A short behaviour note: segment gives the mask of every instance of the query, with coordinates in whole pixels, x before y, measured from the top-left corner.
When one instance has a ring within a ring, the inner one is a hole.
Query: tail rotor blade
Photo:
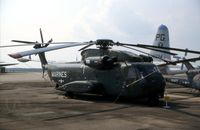
[[[44,42],[42,31],[40,27],[40,31],[41,41],[43,44]]]
[[[38,42],[36,41],[37,42],[28,41],[16,40],[12,40],[12,42],[24,43],[29,44],[34,44]]]
[[[52,43],[53,41],[52,37],[47,43]]]

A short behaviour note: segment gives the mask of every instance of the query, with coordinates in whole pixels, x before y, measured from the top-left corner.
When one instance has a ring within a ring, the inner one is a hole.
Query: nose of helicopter
[[[146,78],[146,82],[147,80],[146,84],[148,88],[149,87],[151,93],[154,93],[160,95],[161,98],[162,96],[163,98],[164,94],[166,83],[164,78],[160,72],[156,72],[154,73],[150,76]]]

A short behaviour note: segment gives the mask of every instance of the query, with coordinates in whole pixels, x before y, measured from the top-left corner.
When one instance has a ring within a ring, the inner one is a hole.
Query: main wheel
[[[66,91],[65,96],[72,98],[74,98],[74,94],[71,92],[67,92]]]
[[[58,89],[59,87],[58,83],[57,85],[56,83],[55,89]]]
[[[158,94],[152,94],[154,95],[150,95],[148,98],[148,105],[153,106],[158,106],[159,104],[159,98]]]

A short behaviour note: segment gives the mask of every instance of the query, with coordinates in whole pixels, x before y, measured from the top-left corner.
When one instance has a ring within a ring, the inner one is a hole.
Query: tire
[[[71,92],[66,92],[65,95],[66,96],[70,98],[74,98],[74,94]]]
[[[148,101],[147,101],[149,106],[158,106],[159,104],[159,98],[158,94],[153,94],[155,95],[152,95],[148,97]]]
[[[55,89],[58,89],[59,87],[58,83],[57,85],[56,83]]]

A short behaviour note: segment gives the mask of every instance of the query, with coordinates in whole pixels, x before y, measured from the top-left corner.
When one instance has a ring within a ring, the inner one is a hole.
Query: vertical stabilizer
[[[163,25],[160,25],[158,28],[155,38],[153,45],[155,46],[166,47],[170,47],[169,42],[169,34],[167,26]],[[151,51],[150,54],[151,54],[166,60],[171,60],[171,56],[168,54],[160,52],[155,51]],[[159,59],[154,59],[154,61],[162,61]]]

